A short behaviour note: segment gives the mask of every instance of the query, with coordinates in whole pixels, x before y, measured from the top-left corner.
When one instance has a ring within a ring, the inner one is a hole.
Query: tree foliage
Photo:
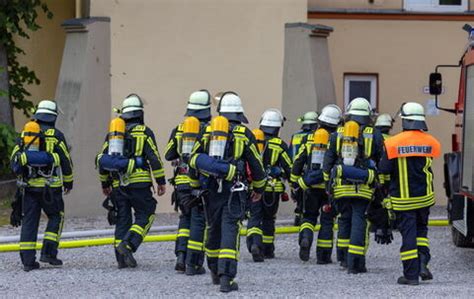
[[[8,91],[3,91],[3,93],[8,92],[9,97],[13,107],[22,111],[25,115],[29,116],[34,106],[32,102],[26,98],[31,95],[26,88],[29,84],[40,84],[40,81],[33,70],[31,70],[26,66],[19,63],[18,59],[19,55],[24,55],[25,53],[15,42],[14,37],[19,37],[29,39],[28,31],[36,31],[41,28],[37,22],[38,12],[42,12],[46,14],[47,18],[51,19],[53,15],[43,0],[0,0],[0,44],[4,45],[7,56],[8,66],[9,84]]]
[[[9,165],[9,159],[14,147],[16,143],[16,139],[19,135],[15,132],[14,128],[6,124],[0,124],[0,178],[1,178],[11,173]]]

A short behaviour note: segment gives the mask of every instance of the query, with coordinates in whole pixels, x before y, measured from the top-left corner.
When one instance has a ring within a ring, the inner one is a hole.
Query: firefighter
[[[337,258],[343,268],[347,267],[350,274],[363,273],[367,271],[365,264],[365,256],[368,245],[368,227],[365,214],[368,205],[374,194],[376,179],[376,165],[381,158],[383,143],[383,138],[380,132],[374,129],[370,122],[372,109],[370,103],[365,98],[354,98],[346,109],[347,117],[344,126],[340,126],[330,137],[329,147],[325,155],[323,168],[325,179],[328,183],[331,197],[334,201],[339,214],[338,223]]]
[[[390,114],[384,113],[379,115],[378,114],[374,127],[381,132],[384,138],[384,140],[390,137],[390,132],[393,126],[394,121]]]
[[[153,180],[157,182],[157,192],[158,196],[164,195],[166,190],[165,185],[166,184],[163,166],[158,150],[154,134],[151,129],[144,124],[144,109],[142,99],[137,94],[131,94],[123,100],[120,117],[112,120],[109,133],[96,160],[99,171],[103,194],[112,198],[117,210],[117,220],[115,230],[115,253],[119,269],[129,267],[133,268],[138,265],[133,255],[136,251],[148,232],[155,218],[155,212],[157,203],[152,194]],[[132,217],[132,209],[135,217]]]
[[[302,145],[295,158],[291,174],[291,181],[303,193],[302,206],[303,218],[300,226],[299,239],[299,243],[300,249],[299,256],[302,261],[308,261],[310,257],[310,251],[313,240],[313,236],[319,214],[321,226],[318,236],[316,250],[317,264],[328,264],[332,262],[331,258],[333,243],[333,237],[334,213],[329,207],[328,197],[326,193],[322,168],[323,161],[325,152],[327,148],[330,134],[336,130],[341,120],[342,111],[338,106],[330,104],[323,108],[318,118],[319,128],[303,139]]]
[[[374,238],[377,243],[382,244],[390,244],[393,239],[392,229],[394,228],[395,220],[395,215],[384,207],[383,201],[388,195],[388,189],[390,182],[390,175],[379,173],[378,176],[379,181],[373,197],[373,199],[369,205],[367,212],[367,217],[370,223],[371,232],[374,232]],[[390,137],[390,132],[393,126],[394,121],[390,114],[384,113],[377,116],[374,127],[380,132],[385,140]]]
[[[409,285],[419,285],[419,276],[423,280],[431,280],[433,276],[427,267],[430,260],[430,254],[428,234],[428,227],[429,209],[435,202],[435,194],[433,188],[433,173],[431,168],[433,159],[439,157],[441,150],[439,141],[426,132],[427,128],[423,106],[414,102],[409,102],[402,105],[400,111],[403,131],[385,141],[385,151],[380,166],[380,171],[385,174],[390,174],[392,178],[389,193],[390,197],[386,200],[388,208],[392,208],[396,215],[398,228],[402,236],[402,245],[400,249],[400,254],[403,266],[403,275],[398,280],[398,284]]]
[[[204,137],[196,147],[189,163],[191,167],[200,172],[202,188],[207,189],[209,193],[205,201],[208,229],[205,247],[208,264],[211,274],[213,284],[220,285],[220,292],[230,292],[238,289],[238,284],[234,281],[237,271],[237,264],[239,256],[239,233],[242,219],[245,213],[248,191],[252,187],[251,200],[256,201],[260,200],[266,184],[266,176],[253,134],[243,123],[248,123],[240,98],[235,92],[224,92],[221,97],[218,106],[219,115],[211,121],[211,130],[210,135]],[[247,164],[250,171],[252,181],[250,187],[246,168]]]
[[[210,93],[206,90],[201,90],[192,93],[189,98],[185,115],[187,117],[184,122],[179,125],[172,131],[166,150],[165,159],[169,161],[173,161],[175,168],[175,174],[172,180],[175,190],[172,196],[175,206],[179,207],[180,212],[177,237],[175,245],[175,253],[177,258],[175,270],[180,272],[184,272],[188,275],[204,274],[205,270],[203,266],[204,258],[204,248],[203,244],[205,227],[205,220],[202,208],[197,206],[189,209],[186,203],[190,202],[192,196],[192,190],[199,187],[199,181],[195,179],[196,176],[191,175],[189,167],[184,161],[183,155],[190,155],[197,136],[204,132],[211,118],[210,103]],[[182,132],[190,125],[195,132]],[[193,120],[197,123],[192,125]]]
[[[39,103],[32,121],[27,123],[11,155],[11,160],[14,172],[18,175],[19,180],[16,203],[17,217],[12,214],[12,223],[16,226],[22,224],[20,242],[20,255],[24,271],[31,271],[39,268],[40,264],[36,260],[36,246],[38,227],[42,210],[47,214],[48,219],[41,252],[40,261],[55,266],[62,266],[62,261],[57,256],[59,243],[64,222],[64,205],[62,193],[67,194],[73,189],[73,181],[72,162],[65,137],[62,132],[54,127],[59,112],[55,101],[45,100]]]
[[[265,257],[269,259],[274,258],[275,221],[280,199],[285,200],[285,192],[284,179],[289,179],[292,163],[288,151],[288,146],[279,136],[280,129],[283,125],[285,119],[282,114],[278,109],[268,109],[262,115],[260,122],[260,129],[264,134],[263,150],[261,152],[263,163],[267,176],[267,180],[264,194],[261,201],[250,203],[250,217],[248,221],[247,232],[247,246],[255,262],[263,262]]]
[[[308,111],[301,117],[296,120],[302,124],[300,131],[299,131],[292,135],[290,145],[290,156],[294,162],[295,157],[298,152],[301,145],[303,139],[309,134],[313,132],[317,128],[318,124],[318,113],[314,111]],[[295,211],[294,209],[295,215],[294,225],[298,227],[301,223],[302,216],[302,209],[301,205],[302,201],[303,193],[301,189],[297,188],[297,189],[291,191],[291,195],[296,204]]]

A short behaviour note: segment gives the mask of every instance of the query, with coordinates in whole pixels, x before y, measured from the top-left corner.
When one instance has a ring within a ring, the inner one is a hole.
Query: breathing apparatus
[[[354,121],[349,121],[345,123],[344,128],[342,139],[341,156],[343,160],[343,164],[347,166],[354,166],[358,155],[358,151],[359,129],[359,124]]]
[[[255,137],[257,145],[257,149],[258,149],[260,154],[263,154],[265,142],[265,137],[264,132],[260,129],[253,129],[252,132]]]
[[[317,130],[316,130],[314,134],[312,146],[311,161],[311,168],[314,169],[322,169],[324,160],[324,156],[326,152],[329,141],[329,132],[326,130],[321,128]]]

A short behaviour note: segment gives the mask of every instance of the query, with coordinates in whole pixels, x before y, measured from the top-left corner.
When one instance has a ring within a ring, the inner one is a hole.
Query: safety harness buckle
[[[248,189],[248,188],[245,184],[240,181],[238,181],[230,188],[231,193],[238,192],[247,191]]]

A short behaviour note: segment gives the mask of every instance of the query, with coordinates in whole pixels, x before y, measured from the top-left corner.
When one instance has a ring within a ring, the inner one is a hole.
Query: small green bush
[[[16,139],[18,138],[18,134],[12,126],[5,124],[0,123],[0,178],[9,177],[11,173],[9,159],[10,161],[10,156],[14,148],[16,143]]]

